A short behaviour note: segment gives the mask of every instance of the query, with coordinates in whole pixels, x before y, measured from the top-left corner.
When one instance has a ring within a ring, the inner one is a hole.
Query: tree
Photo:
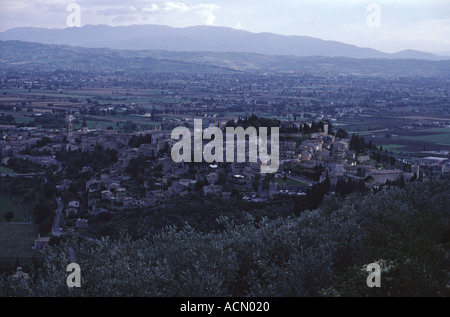
[[[239,190],[238,190],[235,188],[233,188],[231,192],[231,196],[235,198],[235,199],[240,196]]]
[[[348,133],[344,130],[341,128],[340,127],[337,133],[336,132],[336,137],[339,138],[344,139],[348,138]]]
[[[217,172],[218,176],[217,184],[224,185],[226,182],[226,174],[222,171]]]
[[[140,155],[138,157],[130,159],[129,163],[125,169],[125,172],[130,174],[134,176],[135,178],[138,174],[142,174],[146,171],[144,170],[150,166],[147,162],[148,158],[146,156]]]
[[[253,176],[252,184],[252,188],[254,192],[257,192],[259,189],[260,181],[261,177],[260,174],[255,174],[254,178]]]
[[[4,216],[7,222],[10,222],[14,217],[14,213],[11,211],[7,211],[9,212],[6,212]]]
[[[51,232],[52,230],[52,220],[48,218],[47,217],[41,225],[40,225],[39,229],[39,233],[42,234],[47,234]]]
[[[150,232],[136,239],[126,234],[94,240],[81,239],[77,234],[69,234],[58,244],[44,252],[41,272],[29,272],[33,283],[24,283],[11,276],[0,276],[0,296],[96,296],[117,297],[126,296],[203,297],[212,296],[235,297],[284,297],[329,295],[334,296],[450,296],[448,285],[450,241],[450,183],[447,175],[425,182],[406,183],[404,188],[395,188],[365,195],[359,193],[341,201],[335,197],[314,211],[305,210],[294,217],[258,218],[241,211],[236,218],[218,217],[215,230],[204,232],[187,225],[177,227],[167,225],[167,209],[162,212],[164,229]],[[72,246],[83,271],[83,283],[81,288],[68,289],[63,282],[67,276],[65,269],[69,260],[66,249]],[[365,283],[368,273],[361,269],[374,262],[380,263],[382,270],[382,287],[370,289]],[[117,234],[113,222],[103,227],[105,234]],[[282,205],[277,203],[267,208],[261,207],[273,213],[278,213]],[[176,214],[183,215],[183,208],[175,206]],[[192,206],[201,210],[203,202]],[[153,213],[142,215],[139,222]],[[214,211],[202,211],[205,215]]]
[[[134,135],[131,138],[128,143],[129,146],[131,147],[138,148],[140,145],[145,144],[151,144],[152,142],[152,138],[151,134],[146,134],[145,136],[141,135],[138,136]]]
[[[133,132],[137,130],[137,124],[132,122],[133,121],[128,120],[127,122],[126,120],[126,123],[122,125],[122,129],[126,132]]]
[[[35,223],[39,224],[43,223],[45,219],[49,217],[53,214],[55,209],[54,202],[49,200],[41,199],[34,209]]]
[[[51,182],[48,182],[44,184],[42,190],[45,197],[50,198],[54,196],[57,192],[57,189],[55,184]]]
[[[357,174],[355,174],[359,177],[365,177],[365,169],[360,168],[359,166],[357,169]]]
[[[355,134],[353,134],[350,140],[350,142],[349,146],[350,150],[354,150],[357,154],[360,154],[365,152],[367,146],[365,140],[363,136],[359,136]]]

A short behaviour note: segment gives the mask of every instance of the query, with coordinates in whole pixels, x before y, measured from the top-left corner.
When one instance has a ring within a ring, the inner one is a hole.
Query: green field
[[[13,203],[10,198],[5,195],[1,194],[0,195],[0,223],[2,222],[6,222],[5,215],[6,213],[10,211],[14,213],[14,218],[10,221],[13,222],[23,222],[23,220],[18,211],[16,207]]]
[[[308,184],[290,178],[286,178],[286,180],[282,180],[284,179],[280,177],[276,178],[274,178],[274,182],[275,182],[280,185],[289,185],[287,186],[293,185],[308,186]]]
[[[385,144],[387,145],[382,145],[383,147],[383,149],[385,149],[389,151],[398,151],[406,147],[404,145],[392,144]]]
[[[39,231],[39,225],[30,224],[13,224],[4,222],[0,222],[0,258],[9,257],[24,257],[31,256],[37,252],[31,248],[34,246],[34,240],[38,237]]]
[[[439,133],[443,133],[450,134],[450,128],[430,128],[422,131],[426,132]]]
[[[402,139],[416,141],[422,141],[443,145],[449,145],[450,147],[450,133],[446,133],[448,134],[438,134],[419,136],[407,136],[401,137]]]
[[[20,210],[20,213],[25,222],[30,221],[37,203],[36,201],[25,202],[22,197],[14,197],[13,200],[14,205]]]
[[[16,115],[15,120],[18,123],[25,123],[25,124],[29,122],[34,122],[34,117],[17,116]]]
[[[4,222],[0,222],[0,272],[4,272],[13,269],[17,262],[18,261],[21,266],[31,264],[33,257],[39,255],[39,251],[32,249],[34,245],[34,240],[38,237],[39,229],[39,225],[19,224],[13,224]]]
[[[0,166],[0,174],[10,174],[14,173],[14,170],[11,169],[5,166]]]

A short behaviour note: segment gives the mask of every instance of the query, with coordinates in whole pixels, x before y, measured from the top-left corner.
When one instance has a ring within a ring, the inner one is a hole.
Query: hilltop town
[[[18,159],[39,166],[42,174],[47,169],[53,170],[55,175],[55,195],[63,198],[64,208],[60,224],[65,230],[86,229],[90,225],[85,216],[95,216],[101,213],[113,213],[139,208],[154,208],[169,203],[176,198],[201,194],[202,200],[219,199],[226,201],[264,202],[283,197],[305,197],[314,185],[328,180],[334,189],[340,179],[363,182],[366,189],[378,188],[389,182],[401,181],[406,182],[419,178],[422,165],[444,172],[449,170],[448,160],[423,159],[421,164],[409,164],[394,156],[389,156],[389,165],[377,164],[377,155],[386,155],[375,148],[360,153],[352,145],[348,135],[330,134],[330,123],[326,121],[301,123],[293,121],[279,123],[281,131],[308,129],[314,132],[285,132],[280,134],[280,166],[275,174],[260,174],[260,163],[175,163],[171,157],[170,150],[175,142],[171,137],[171,131],[163,131],[159,125],[152,129],[126,133],[102,128],[98,123],[94,129],[89,129],[84,122],[80,129],[73,129],[74,115],[65,117],[65,128],[60,131],[11,127],[3,128],[2,153],[2,165],[14,167],[11,162]],[[10,177],[37,177],[39,172],[10,172]],[[73,156],[83,156],[94,153],[93,161],[84,161]],[[224,129],[226,125],[221,122],[219,127]]]
[[[441,82],[429,78],[426,85],[414,79],[392,79],[388,86],[384,80],[374,78],[346,77],[319,77],[277,73],[270,74],[200,74],[157,73],[150,76],[138,73],[126,75],[98,72],[93,76],[82,72],[66,71],[29,73],[19,70],[4,71],[0,84],[0,129],[2,189],[16,206],[17,219],[29,219],[39,225],[40,240],[59,236],[75,231],[94,238],[120,231],[125,222],[119,216],[141,211],[154,212],[200,203],[213,212],[209,217],[216,217],[221,207],[238,213],[242,210],[252,210],[257,214],[261,206],[285,206],[285,214],[317,208],[325,198],[344,197],[353,192],[382,190],[387,186],[400,186],[405,183],[420,180],[427,175],[446,172],[450,169],[448,146],[441,142],[433,142],[432,137],[446,136],[450,120],[445,118],[448,111],[445,104],[448,88]],[[275,173],[261,174],[261,162],[174,162],[170,152],[177,141],[171,135],[176,126],[194,130],[194,119],[202,119],[203,128],[216,127],[224,131],[228,127],[275,127],[279,129],[279,166]],[[174,215],[151,225],[155,227],[192,221],[192,216]],[[431,108],[424,109],[419,106],[429,100],[434,100]],[[200,216],[202,208],[192,207]]]

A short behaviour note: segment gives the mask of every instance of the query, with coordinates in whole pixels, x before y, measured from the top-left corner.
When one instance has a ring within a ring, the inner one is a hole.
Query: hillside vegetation
[[[105,48],[87,48],[62,45],[54,45],[15,41],[0,41],[0,68],[11,69],[37,70],[42,71],[67,70],[87,72],[93,71],[117,73],[124,72],[141,74],[150,72],[165,73],[199,73],[232,74],[246,72],[275,72],[307,74],[317,76],[344,76],[391,77],[395,78],[404,77],[425,77],[450,78],[450,60],[435,61],[408,59],[369,58],[363,59],[340,57],[328,57],[316,56],[308,57],[267,55],[254,53],[238,52],[181,52],[158,50],[117,50]]]
[[[31,271],[32,279],[26,280],[5,276],[0,281],[0,296],[339,296],[449,296],[450,238],[450,184],[448,175],[418,183],[408,183],[402,188],[394,188],[366,195],[356,194],[343,202],[331,197],[318,210],[302,212],[299,216],[257,221],[248,214],[245,223],[236,225],[224,216],[218,219],[221,228],[207,234],[197,231],[188,225],[180,229],[169,227],[157,233],[135,240],[124,235],[118,239],[105,238],[96,242],[73,236],[45,252],[44,265]],[[82,273],[82,288],[69,289],[66,285],[66,267],[70,262],[67,252],[68,246],[72,246]],[[365,265],[374,262],[381,263],[381,288],[367,288]]]

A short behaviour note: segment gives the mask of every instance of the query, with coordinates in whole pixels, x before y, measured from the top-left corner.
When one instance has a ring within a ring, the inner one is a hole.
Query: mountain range
[[[157,50],[117,50],[105,48],[88,48],[63,45],[46,44],[18,41],[0,41],[0,71],[10,69],[16,69],[28,71],[40,71],[44,72],[62,70],[66,70],[90,72],[95,71],[115,73],[119,72],[147,74],[152,72],[169,73],[273,73],[300,74],[318,76],[336,76],[405,77],[431,77],[450,78],[450,60],[435,61],[411,59],[358,59],[342,57],[303,57],[234,52],[181,52]]]
[[[412,50],[406,50],[390,54],[373,49],[360,47],[335,41],[328,41],[306,36],[287,36],[270,33],[256,33],[224,27],[200,26],[177,28],[160,25],[137,25],[112,27],[105,25],[86,25],[78,28],[52,29],[43,28],[25,27],[14,28],[0,33],[0,41],[15,40],[42,43],[74,46],[92,48],[107,48],[121,50],[162,50],[180,52],[229,52],[252,53],[270,55],[304,57],[318,56],[325,57],[408,59],[437,60],[450,59],[450,56],[440,56],[424,52]]]

